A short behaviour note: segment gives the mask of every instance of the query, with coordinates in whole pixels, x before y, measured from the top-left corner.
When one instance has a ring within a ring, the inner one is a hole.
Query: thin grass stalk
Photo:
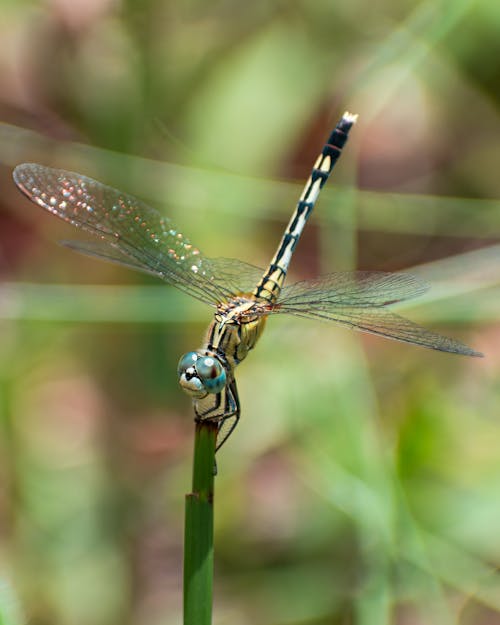
[[[184,569],[184,625],[210,625],[212,621],[213,569],[213,516],[215,449],[217,430],[217,424],[209,420],[196,423],[194,453],[192,492],[186,495],[185,520]]]

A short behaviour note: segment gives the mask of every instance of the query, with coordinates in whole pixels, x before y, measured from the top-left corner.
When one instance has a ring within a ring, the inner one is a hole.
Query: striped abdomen
[[[293,252],[308,219],[313,209],[319,194],[330,174],[347,140],[349,132],[357,117],[346,112],[333,131],[313,167],[312,171],[278,248],[266,272],[252,293],[254,297],[266,300],[272,303],[276,302],[282,288]]]

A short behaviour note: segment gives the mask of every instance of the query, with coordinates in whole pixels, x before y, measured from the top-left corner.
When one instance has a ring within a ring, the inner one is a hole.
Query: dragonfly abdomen
[[[321,190],[331,173],[347,140],[349,131],[358,117],[346,112],[332,132],[316,161],[292,216],[275,254],[266,272],[252,293],[256,299],[267,301],[274,304],[278,298],[285,280],[288,268],[293,252],[316,202]]]

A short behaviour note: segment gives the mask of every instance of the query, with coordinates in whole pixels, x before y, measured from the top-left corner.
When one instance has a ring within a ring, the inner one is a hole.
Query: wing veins
[[[206,303],[212,304],[232,294],[218,280],[211,270],[211,261],[192,247],[188,240],[176,231],[170,219],[161,215],[154,209],[134,197],[76,173],[57,170],[34,164],[23,164],[14,169],[14,180],[22,192],[35,203],[70,224],[85,231],[98,238],[99,243],[71,243],[67,245],[77,251],[127,265],[126,257],[132,259],[128,266],[156,276]],[[233,272],[236,279],[241,263]]]

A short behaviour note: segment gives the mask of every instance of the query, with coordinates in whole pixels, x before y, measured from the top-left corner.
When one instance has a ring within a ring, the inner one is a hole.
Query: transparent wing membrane
[[[255,266],[236,259],[219,257],[221,258],[210,258],[206,259],[207,265],[210,269],[212,276],[212,282],[226,293],[226,299],[231,296],[251,292],[264,273],[264,269]]]
[[[332,322],[349,327],[353,329],[404,342],[440,351],[464,355],[482,357],[481,353],[475,351],[459,341],[444,336],[429,330],[401,316],[383,308],[352,307],[335,304],[323,304],[319,306],[299,306],[295,308],[285,305],[281,308],[277,308],[270,312],[286,313],[305,318]]]
[[[320,310],[322,306],[328,307],[347,305],[353,307],[380,307],[420,296],[428,290],[428,286],[412,275],[381,272],[355,271],[353,272],[335,272],[317,279],[298,282],[284,288],[278,302],[282,312],[289,308],[308,308],[313,306]]]
[[[79,174],[50,168],[35,164],[23,164],[14,169],[14,179],[20,190],[32,201],[65,221],[98,237],[99,242],[64,242],[63,244],[85,254],[97,257],[157,276],[203,302],[214,305],[220,300],[227,299],[243,289],[237,285],[238,275],[254,274],[255,268],[237,261],[215,259],[209,260],[178,231],[171,221],[138,199]],[[218,270],[223,270],[222,276],[217,274]],[[224,277],[230,285],[224,284]]]
[[[213,300],[213,305],[222,299],[229,299],[243,293],[250,292],[264,270],[236,259],[226,258],[213,258],[203,257],[203,263],[205,270],[205,275],[210,275],[210,287],[218,289],[218,298]],[[154,269],[137,261],[121,251],[119,247],[112,243],[99,241],[87,241],[63,240],[58,243],[63,246],[82,254],[117,264],[144,273],[150,274],[165,280],[164,272],[159,268]],[[182,286],[175,283],[172,278],[165,281],[182,289]]]
[[[420,296],[427,290],[428,286],[412,275],[381,272],[356,271],[332,273],[315,280],[301,281],[284,288],[276,305],[263,308],[258,314],[288,314],[305,318],[332,322],[372,334],[441,351],[472,356],[483,356],[462,343],[426,329],[413,322],[386,309],[390,305]]]
[[[87,256],[96,258],[117,264],[141,272],[150,274],[155,276],[162,277],[162,274],[155,270],[151,269],[136,261],[131,257],[121,252],[120,249],[109,242],[95,241],[59,240],[60,245]]]

